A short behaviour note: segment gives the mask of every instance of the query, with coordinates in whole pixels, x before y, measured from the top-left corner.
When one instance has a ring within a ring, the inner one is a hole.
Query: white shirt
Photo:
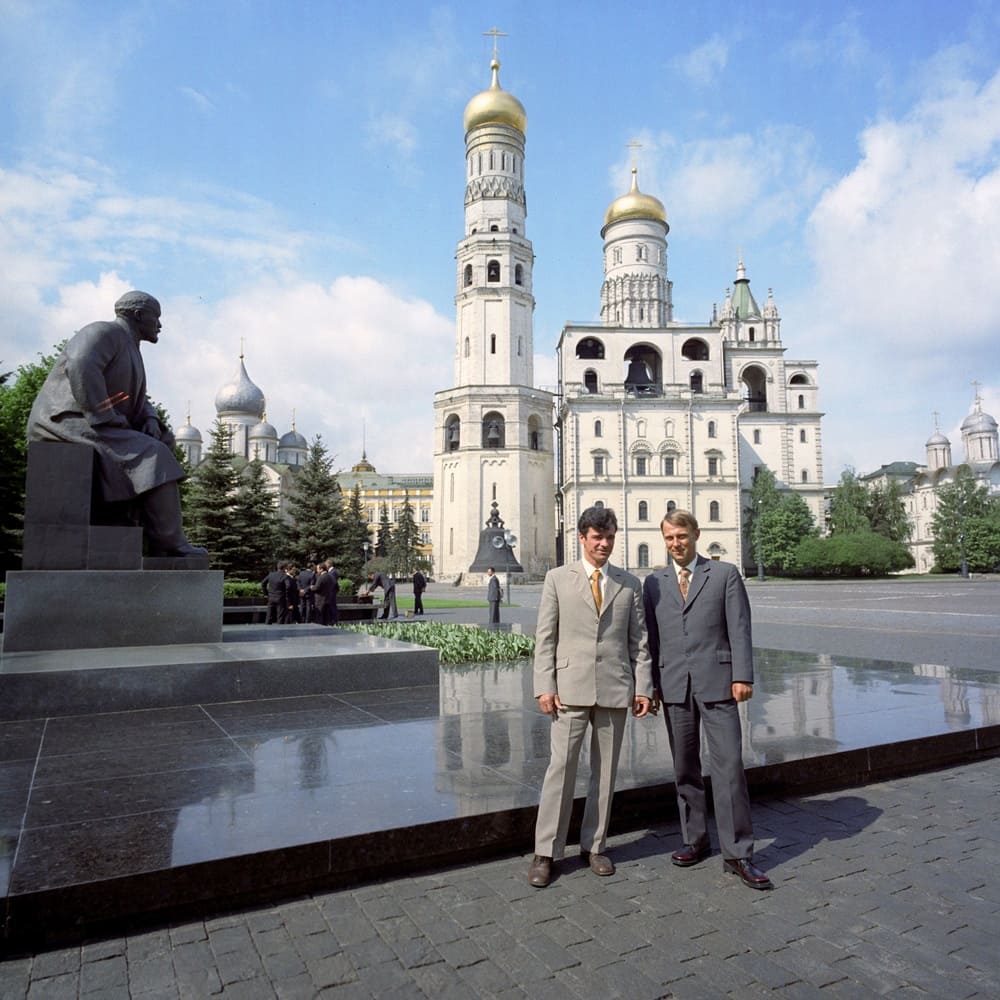
[[[606,593],[606,589],[608,573],[608,563],[606,562],[603,567],[592,566],[585,558],[581,558],[581,562],[584,568],[589,582],[595,570],[600,573],[600,582],[602,605]]]

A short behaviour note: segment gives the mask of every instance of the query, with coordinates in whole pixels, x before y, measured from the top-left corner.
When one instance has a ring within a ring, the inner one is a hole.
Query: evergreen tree
[[[339,565],[342,558],[347,555],[343,540],[344,518],[343,497],[335,475],[332,471],[332,460],[322,442],[321,436],[317,435],[310,447],[307,461],[300,467],[289,500],[290,521],[286,526],[285,535],[286,555],[301,564],[313,556],[319,559],[332,558]]]
[[[27,422],[30,411],[38,392],[66,342],[55,345],[50,355],[38,354],[39,362],[19,366],[15,374],[10,372],[0,375],[0,503],[0,575],[20,565],[27,462]]]
[[[990,499],[988,484],[977,481],[969,467],[963,464],[957,470],[954,482],[942,486],[937,492],[937,503],[932,522],[934,537],[933,550],[936,570],[940,572],[953,572],[960,569],[963,555],[970,570],[978,572],[989,571],[996,565],[994,541],[1000,530],[1000,510],[996,498]]]
[[[193,474],[187,492],[187,533],[192,543],[207,547],[211,566],[228,574],[233,571],[235,555],[241,543],[233,524],[232,504],[239,482],[239,474],[233,466],[231,452],[231,430],[217,418],[210,434],[210,446],[203,460]]]
[[[780,497],[773,472],[765,467],[760,467],[756,472],[750,491],[750,506],[745,512],[744,527],[753,560],[759,565],[766,566],[766,561],[763,557],[764,550],[762,530],[768,513],[776,508],[780,502]]]
[[[388,558],[392,532],[388,508],[387,504],[384,500],[380,506],[380,513],[378,527],[378,535],[374,553],[377,558]]]
[[[277,507],[277,498],[267,482],[262,461],[252,460],[242,474],[231,504],[231,525],[237,540],[231,552],[231,570],[234,575],[253,581],[261,578],[276,562],[281,527]]]
[[[832,492],[830,504],[830,531],[831,535],[844,534],[863,534],[872,530],[869,514],[872,499],[870,493],[858,479],[853,468],[846,468],[842,473],[838,484]]]
[[[394,574],[398,576],[412,576],[419,554],[417,547],[419,532],[414,517],[414,512],[407,493],[404,493],[404,502],[391,534],[388,557]]]
[[[347,578],[359,584],[362,579],[365,559],[363,544],[369,539],[360,483],[356,482],[350,494],[346,507],[344,520],[342,556],[339,566],[341,579]]]

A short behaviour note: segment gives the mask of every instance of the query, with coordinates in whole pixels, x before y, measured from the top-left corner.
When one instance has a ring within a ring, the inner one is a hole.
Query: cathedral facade
[[[589,505],[613,507],[620,523],[615,560],[638,572],[666,561],[659,525],[664,513],[676,508],[690,510],[701,524],[700,550],[708,556],[750,567],[743,525],[754,476],[765,466],[775,475],[779,489],[797,491],[807,503],[818,526],[823,524],[824,492],[817,361],[786,358],[778,310],[770,291],[763,307],[757,306],[742,259],[722,307],[704,325],[674,321],[672,284],[668,274],[667,214],[661,201],[640,191],[635,169],[630,190],[608,206],[602,230],[604,268],[599,323],[565,325],[558,346],[559,398],[559,493],[565,561],[580,557],[575,522]]]
[[[499,61],[493,56],[491,88],[471,98],[464,112],[466,174],[464,234],[457,247],[455,385],[434,395],[434,559],[436,579],[453,580],[468,572],[477,552],[480,534],[495,501],[507,530],[514,534],[514,556],[529,576],[541,576],[555,561],[553,394],[533,387],[533,248],[526,234],[525,159],[526,113],[517,99],[499,87]]]

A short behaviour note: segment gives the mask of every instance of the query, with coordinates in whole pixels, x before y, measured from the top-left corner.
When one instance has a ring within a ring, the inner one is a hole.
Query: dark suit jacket
[[[315,597],[315,605],[319,609],[336,602],[337,577],[331,570],[318,575],[313,586]]]
[[[500,602],[502,598],[501,586],[497,576],[494,575],[489,578],[488,587],[488,592],[487,596],[488,602]]]
[[[381,587],[385,596],[388,596],[391,592],[395,590],[395,581],[386,574],[379,572],[375,576],[368,588],[369,591],[375,590],[376,588]]]
[[[745,586],[737,568],[730,564],[708,559],[699,555],[689,583],[687,603],[681,597],[674,567],[658,570],[646,577],[643,594],[650,649],[654,666],[654,683],[661,690],[664,703],[679,703],[685,701],[690,677],[691,692],[705,702],[731,699],[733,682],[754,683],[750,608]]]
[[[414,573],[412,580],[413,588],[415,594],[421,594],[426,588],[426,577],[420,572],[418,571]]]
[[[271,571],[261,582],[262,590],[267,595],[269,603],[285,605],[288,592],[287,584],[288,576],[284,571]]]

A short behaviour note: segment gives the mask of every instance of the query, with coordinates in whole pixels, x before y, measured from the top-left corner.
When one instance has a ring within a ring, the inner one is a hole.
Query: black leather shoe
[[[683,867],[695,865],[709,856],[711,852],[711,848],[708,844],[698,847],[686,844],[684,844],[681,848],[673,852],[671,856],[673,864]]]
[[[750,888],[761,890],[773,889],[773,884],[766,873],[754,865],[750,859],[724,859],[724,871],[736,875]]]
[[[580,855],[582,860],[587,864],[594,873],[600,876],[609,876],[614,874],[616,869],[610,858],[605,855],[586,851],[581,849]]]
[[[553,868],[553,863],[552,858],[548,857],[535,855],[529,870],[528,880],[531,885],[539,888],[546,887],[551,880]]]

